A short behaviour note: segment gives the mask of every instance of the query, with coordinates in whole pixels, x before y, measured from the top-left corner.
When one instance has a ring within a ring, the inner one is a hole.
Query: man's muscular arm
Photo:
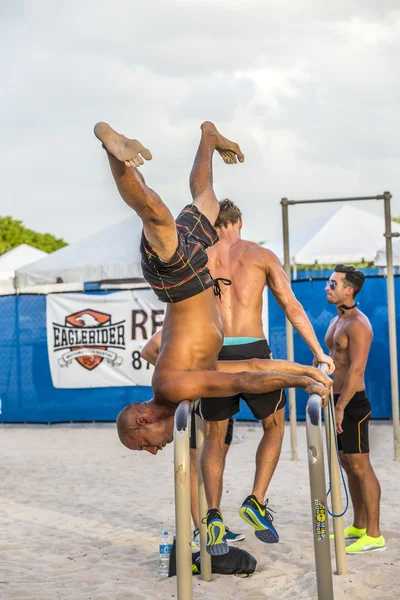
[[[235,395],[241,392],[259,394],[279,390],[283,388],[297,387],[302,388],[309,394],[316,393],[322,397],[322,406],[326,406],[330,392],[321,384],[309,377],[292,375],[272,371],[266,372],[248,372],[228,373],[211,371],[179,372],[175,376],[170,375],[169,380],[159,386],[159,392],[165,400],[176,404],[184,400],[196,400],[202,398],[225,397]]]
[[[141,352],[141,357],[148,362],[153,365],[155,365],[159,354],[160,348],[161,343],[162,329],[161,329],[155,333],[146,344],[143,348]]]
[[[268,372],[273,371],[291,375],[304,376],[310,377],[316,381],[322,384],[329,389],[332,384],[332,380],[321,372],[320,370],[312,366],[303,365],[298,363],[289,361],[272,359],[263,359],[253,358],[253,359],[230,361],[217,361],[217,370],[223,372],[241,372],[245,371],[252,372]]]
[[[333,373],[335,368],[331,357],[325,355],[319,343],[312,326],[302,306],[295,296],[291,288],[288,278],[275,254],[269,250],[265,250],[266,254],[265,259],[267,285],[281,308],[285,311],[286,316],[296,330],[301,336],[313,354],[318,363],[327,363],[329,370],[329,374]]]

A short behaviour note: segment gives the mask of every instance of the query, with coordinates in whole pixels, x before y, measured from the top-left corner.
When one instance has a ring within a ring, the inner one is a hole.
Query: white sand
[[[0,492],[0,598],[16,600],[51,600],[62,599],[85,600],[139,600],[176,598],[176,578],[157,581],[158,547],[160,531],[174,528],[173,469],[173,449],[171,445],[156,457],[146,453],[129,452],[119,443],[113,425],[100,426],[38,426],[0,427],[0,451],[2,459],[2,474]],[[225,521],[234,531],[245,531],[248,539],[240,545],[258,558],[257,574],[247,579],[218,575],[208,584],[194,577],[194,599],[199,600],[316,599],[316,589],[304,425],[300,425],[298,433],[300,461],[290,461],[288,429],[286,433],[281,460],[268,493],[271,505],[277,512],[275,521],[281,540],[278,545],[261,544],[237,515],[237,508],[251,489],[255,449],[262,433],[258,425],[241,424],[236,428],[245,441],[233,445],[228,455],[223,502]],[[389,551],[348,558],[349,575],[334,576],[335,600],[350,599],[400,598],[400,463],[393,462],[393,436],[390,424],[373,423],[371,435],[373,463],[382,486],[382,529],[389,547]],[[350,510],[345,518],[347,524],[351,522]]]

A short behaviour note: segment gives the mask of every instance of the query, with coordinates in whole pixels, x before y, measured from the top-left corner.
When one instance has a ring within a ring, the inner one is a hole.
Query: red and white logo
[[[69,367],[74,359],[84,368],[90,371],[94,369],[105,360],[112,366],[120,366],[124,360],[114,350],[120,349],[125,350],[125,320],[113,324],[111,314],[102,313],[91,309],[86,309],[67,316],[64,325],[53,323],[54,352],[66,351],[58,360],[61,367]]]

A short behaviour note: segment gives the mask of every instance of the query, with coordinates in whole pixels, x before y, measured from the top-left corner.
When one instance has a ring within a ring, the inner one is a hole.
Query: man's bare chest
[[[329,326],[326,336],[325,340],[326,344],[331,351],[347,351],[349,344],[347,332],[347,323],[344,323],[337,319]]]

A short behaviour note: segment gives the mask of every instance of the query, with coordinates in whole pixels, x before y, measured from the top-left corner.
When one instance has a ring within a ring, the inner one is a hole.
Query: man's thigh
[[[350,471],[357,477],[361,478],[370,471],[371,468],[370,457],[369,453],[350,453],[346,455]]]
[[[159,209],[159,214],[157,218],[143,220],[143,231],[145,239],[153,252],[155,252],[160,260],[167,262],[172,258],[176,251],[178,246],[178,236],[175,219],[172,214],[166,206],[162,205]]]
[[[360,454],[365,454],[369,453],[369,423],[371,411],[371,406],[369,400],[363,395],[360,400],[352,399],[345,409],[342,425],[343,433],[338,435],[338,442],[339,448],[345,455]]]
[[[227,425],[223,426],[225,430],[224,444],[228,447],[230,446],[233,438],[233,428],[234,422],[232,417],[223,421],[218,421],[215,423],[227,423]],[[196,450],[196,409],[193,406],[192,410],[191,421],[190,446],[190,450]],[[207,438],[207,431],[211,428],[208,428],[208,423],[214,423],[212,422],[203,421],[204,423],[204,433]],[[222,437],[222,432],[218,432],[218,436],[220,433]],[[216,434],[216,431],[213,431],[212,434]]]
[[[284,418],[284,407],[282,407],[272,413],[267,417],[261,420],[261,423],[265,432],[278,431],[283,438],[284,432],[284,425],[285,427]]]
[[[204,430],[205,440],[211,440],[219,443],[220,447],[224,447],[229,423],[229,419],[227,419],[223,421],[204,421]]]

